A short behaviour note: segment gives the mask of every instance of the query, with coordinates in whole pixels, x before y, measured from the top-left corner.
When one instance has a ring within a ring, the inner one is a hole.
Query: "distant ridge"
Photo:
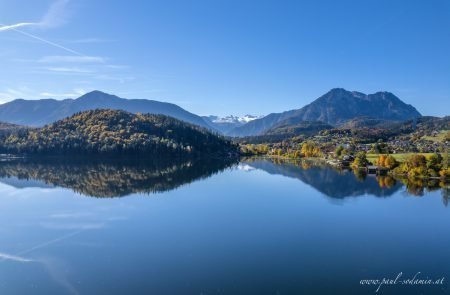
[[[183,121],[207,128],[212,129],[201,117],[189,112],[174,104],[152,100],[140,99],[126,99],[99,91],[93,91],[83,95],[76,99],[57,100],[53,99],[29,100],[19,99],[0,105],[0,121],[22,125],[39,127],[70,116],[78,112],[97,109],[107,109],[122,110],[134,113],[146,113],[167,115]]]
[[[378,92],[370,95],[354,91],[350,91],[340,88],[335,88],[302,108],[281,113],[272,113],[260,119],[254,120],[242,126],[237,127],[229,131],[228,135],[235,136],[248,136],[261,135],[271,128],[278,126],[286,126],[290,124],[298,124],[303,121],[307,121],[311,122],[318,121],[334,126],[340,126],[344,124],[348,121],[360,117],[369,117],[373,119],[393,121],[403,121],[421,117],[421,114],[412,106],[403,102],[393,94],[389,92]]]

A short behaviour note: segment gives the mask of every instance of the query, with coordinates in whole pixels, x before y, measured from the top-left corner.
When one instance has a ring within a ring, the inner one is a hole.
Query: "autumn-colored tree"
[[[354,160],[352,164],[352,167],[355,168],[366,167],[369,163],[368,159],[367,161],[366,153],[363,151],[357,153]]]
[[[376,178],[381,189],[382,188],[390,188],[394,186],[396,182],[394,178],[390,176],[377,176]]]
[[[308,143],[305,143],[302,145],[301,152],[305,157],[310,157],[312,153],[311,148],[312,150],[312,146]]]
[[[421,167],[426,168],[426,160],[425,156],[419,154],[415,154],[411,156],[405,162],[409,169],[410,168],[417,168]]]
[[[313,157],[317,157],[321,155],[321,150],[320,148],[316,146],[315,148],[314,146],[313,153]]]
[[[380,155],[377,160],[376,163],[378,166],[382,167],[386,167],[385,164],[385,163],[387,156],[383,154],[384,155]]]
[[[391,155],[387,155],[389,156],[385,157],[383,164],[385,164],[382,166],[389,169],[393,169],[399,165],[398,161]]]
[[[439,174],[441,178],[450,179],[450,168],[446,168],[448,169],[442,169],[439,173]]]
[[[116,110],[93,110],[78,113],[70,117],[38,129],[32,129],[22,133],[12,134],[0,142],[0,153],[36,154],[36,153],[53,155],[70,153],[79,155],[92,154],[107,154],[116,153],[137,155],[135,154],[143,154],[157,157],[169,155],[175,157],[190,156],[197,156],[209,154],[227,154],[237,151],[237,146],[226,139],[205,129],[162,115],[136,115],[128,112]]]
[[[311,142],[304,142],[301,149],[301,154],[305,156],[306,157],[316,157],[321,155],[321,151],[320,149],[315,143]]]
[[[409,170],[407,175],[411,178],[423,177],[427,177],[428,176],[428,172],[426,168],[421,166],[419,167],[414,167]]]

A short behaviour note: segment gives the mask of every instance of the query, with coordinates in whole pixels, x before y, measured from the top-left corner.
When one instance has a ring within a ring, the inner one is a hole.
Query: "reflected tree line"
[[[80,158],[70,159],[66,157],[50,159],[17,159],[0,162],[0,181],[7,183],[12,178],[25,181],[39,181],[47,185],[56,186],[70,189],[82,195],[102,198],[126,196],[135,193],[143,193],[148,194],[168,191],[189,183],[209,177],[237,164],[237,160],[227,159],[202,158],[195,160],[174,160],[135,158],[106,159],[102,158]],[[395,178],[391,176],[378,176],[368,175],[358,170],[345,170],[333,168],[319,161],[313,160],[300,160],[296,161],[280,159],[267,159],[247,158],[240,161],[255,168],[263,170],[271,174],[283,175],[288,177],[297,179],[313,187],[320,192],[333,199],[341,199],[349,197],[356,197],[369,194],[378,197],[389,197],[404,187],[409,195],[416,196],[421,196],[428,192],[440,190],[443,202],[447,207],[449,199],[449,184],[437,179],[427,179]]]
[[[278,158],[272,158],[263,160],[256,158],[248,158],[243,161],[254,167],[263,170],[269,173],[274,174],[279,174],[300,180],[308,184],[329,197],[339,199],[364,195],[369,194],[379,197],[388,197],[392,195],[403,187],[405,187],[407,194],[413,196],[423,196],[426,192],[441,191],[442,201],[446,207],[449,201],[449,184],[439,179],[407,178],[397,178],[389,175],[381,176],[370,175],[360,170],[338,169],[316,160],[290,160]]]
[[[55,158],[57,159],[41,159],[19,160],[0,162],[0,178],[6,179],[14,177],[20,180],[37,180],[49,185],[67,188],[86,196],[103,198],[120,197],[135,193],[143,193],[148,194],[168,191],[197,180],[207,178],[237,163],[233,160],[228,160],[208,158],[189,160],[169,161],[137,158],[114,160],[85,158],[68,160]]]
[[[379,175],[375,176],[377,181],[380,188],[390,188],[395,186],[398,182],[404,185],[408,194],[415,196],[423,196],[427,192],[431,192],[441,190],[444,204],[447,206],[449,197],[449,184],[441,179],[407,178],[409,177],[394,177],[390,175],[386,175],[382,176]],[[352,170],[356,178],[360,181],[365,181],[367,177],[367,173],[363,171],[354,169],[356,170]]]

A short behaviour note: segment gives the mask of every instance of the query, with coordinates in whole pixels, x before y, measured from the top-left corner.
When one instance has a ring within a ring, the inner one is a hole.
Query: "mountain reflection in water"
[[[382,176],[368,175],[358,171],[337,169],[320,162],[307,160],[297,161],[277,159],[265,159],[249,158],[240,162],[248,167],[265,171],[270,174],[284,176],[297,179],[309,185],[318,191],[327,196],[334,199],[343,199],[349,197],[356,197],[366,195],[370,195],[378,197],[389,197],[395,194],[396,192],[405,188],[405,192],[409,195],[416,196],[423,196],[425,191],[432,191],[441,190],[443,203],[447,207],[449,198],[449,184],[436,179],[431,180],[400,178],[397,179],[391,176]]]
[[[107,160],[87,158],[79,159],[56,158],[51,160],[47,159],[34,159],[0,162],[0,182],[17,188],[36,187],[44,188],[59,187],[67,188],[83,195],[94,197],[121,197],[136,193],[155,193],[168,191],[188,183],[206,178],[237,164],[236,160],[211,159],[183,160],[170,161],[129,158],[114,160]],[[444,205],[448,205],[449,193],[448,185],[439,180],[405,179],[396,179],[390,176],[379,176],[369,175],[350,170],[339,170],[315,161],[292,161],[276,159],[267,159],[249,158],[241,160],[241,168],[262,170],[274,175],[281,175],[299,180],[332,199],[341,199],[366,195],[370,195],[378,197],[388,197],[394,195],[397,191],[404,190],[407,195],[422,196],[427,191],[441,190]]]
[[[205,159],[168,161],[160,160],[152,160],[131,158],[116,160],[107,160],[86,158],[73,160],[56,158],[57,159],[34,159],[0,162],[0,182],[19,188],[32,187],[39,187],[46,188],[54,186],[68,188],[83,195],[94,197],[121,197],[136,193],[154,193],[168,191],[197,180],[206,178],[227,168],[236,163],[232,160]]]

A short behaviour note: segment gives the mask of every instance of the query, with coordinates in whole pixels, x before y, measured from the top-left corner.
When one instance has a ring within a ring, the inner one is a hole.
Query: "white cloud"
[[[67,15],[68,17],[66,7],[69,2],[69,0],[60,0],[53,3],[48,10],[39,23],[39,26],[43,28],[48,28],[57,27],[62,25],[66,23]]]
[[[30,92],[29,88],[25,86],[22,86],[13,88],[8,88],[1,90],[0,91],[0,102],[4,103],[10,100],[18,98],[23,98],[28,96]]]
[[[47,97],[56,98],[66,98],[79,97],[90,91],[83,89],[74,89],[70,92],[64,93],[42,92],[39,95],[39,96],[49,98]]]
[[[70,0],[59,0],[52,4],[44,15],[39,22],[23,22],[10,25],[6,25],[0,24],[0,32],[2,31],[13,30],[17,31],[18,28],[25,27],[35,27],[45,29],[59,26],[65,24],[67,16],[66,7],[69,1]]]
[[[10,94],[4,92],[0,92],[0,103],[2,104],[7,102],[10,101],[15,98],[15,97]]]
[[[91,70],[83,69],[76,67],[47,67],[49,68],[45,68],[45,70],[53,72],[64,73],[73,73],[77,74],[92,73],[94,72]]]
[[[23,22],[15,24],[10,25],[0,24],[0,32],[5,31],[12,30],[26,36],[61,49],[71,53],[77,55],[83,56],[84,55],[74,50],[59,44],[18,29],[24,27],[32,27],[44,29],[56,27],[61,25],[65,23],[67,15],[66,6],[69,0],[60,0],[53,3],[44,15],[39,22]]]
[[[118,82],[122,84],[126,82],[135,80],[135,77],[131,76],[116,76],[105,74],[101,74],[93,77],[94,78],[100,80],[110,81],[114,81]]]
[[[6,91],[8,91],[6,92],[12,95],[19,96],[21,96],[25,93],[21,90],[20,90],[8,88]]]
[[[90,56],[73,49],[41,37],[21,29],[31,27],[35,28],[46,29],[60,26],[64,24],[68,18],[68,11],[67,6],[70,0],[56,0],[38,22],[23,22],[7,25],[0,24],[0,32],[11,30],[33,39],[60,49],[71,55],[61,55],[45,56],[38,60],[17,60],[23,62],[34,62],[45,64],[49,64],[48,67],[39,67],[35,69],[34,73],[52,74],[80,76],[88,76],[90,79],[115,81],[119,83],[124,83],[128,81],[134,80],[135,77],[118,75],[116,71],[122,70],[128,68],[128,66],[122,65],[110,64],[108,58],[97,56]],[[109,42],[114,41],[98,38],[85,38],[66,42],[71,43],[90,43]],[[0,93],[0,102],[15,98],[19,95],[4,91]],[[69,97],[74,96],[74,92],[67,96],[68,93],[62,93],[56,97]],[[112,75],[114,71],[116,75]]]
[[[59,63],[63,62],[72,63],[102,63],[106,62],[107,59],[103,57],[96,56],[72,55],[65,55],[61,56],[45,56],[38,60],[38,62],[45,63]]]
[[[74,218],[81,218],[90,217],[94,215],[92,212],[67,212],[65,213],[60,213],[52,214],[48,217],[53,218],[59,219]]]
[[[66,223],[46,222],[42,222],[41,226],[48,229],[63,230],[86,230],[97,229],[101,229],[106,227],[106,223],[102,222],[72,222]]]
[[[95,89],[90,87],[86,88],[75,88],[62,92],[52,92],[44,91],[40,92],[21,86],[23,87],[11,88],[7,88],[0,91],[0,103],[4,103],[11,100],[19,98],[30,99],[37,98],[36,96],[43,98],[52,98],[59,99],[72,98],[76,98],[81,96]]]
[[[130,67],[126,65],[119,65],[110,64],[106,65],[107,68],[114,69],[126,69]]]

